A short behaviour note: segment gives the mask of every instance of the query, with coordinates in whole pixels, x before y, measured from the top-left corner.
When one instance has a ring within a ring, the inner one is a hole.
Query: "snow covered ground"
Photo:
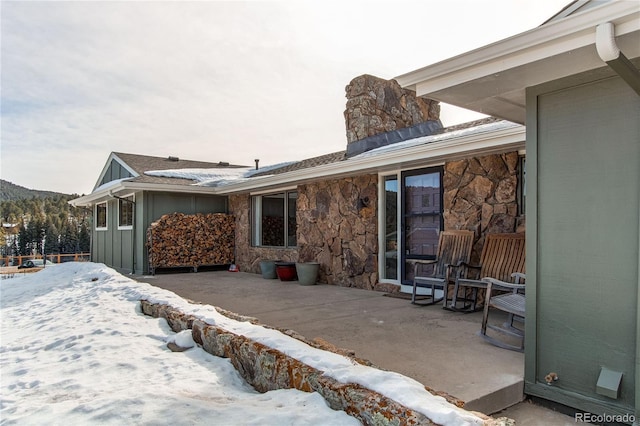
[[[345,413],[331,410],[319,394],[290,390],[271,391],[261,394],[245,383],[228,360],[210,355],[194,344],[189,332],[174,333],[163,320],[142,315],[138,301],[143,298],[169,304],[218,326],[264,343],[325,372],[338,380],[359,383],[423,413],[441,424],[481,424],[482,420],[426,392],[420,384],[407,377],[355,364],[345,357],[310,347],[277,331],[223,317],[211,306],[191,304],[171,292],[132,280],[101,264],[84,262],[54,265],[34,274],[22,275],[0,281],[1,330],[0,353],[0,416],[3,424],[147,424],[290,425],[314,424],[353,425],[360,423]],[[169,342],[192,348],[184,352],[172,352],[166,347]]]

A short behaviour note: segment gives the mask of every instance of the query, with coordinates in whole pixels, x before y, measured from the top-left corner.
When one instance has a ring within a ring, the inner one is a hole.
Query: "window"
[[[383,278],[394,280],[398,279],[398,212],[398,177],[394,175],[384,177],[384,187],[385,191],[384,200],[384,215],[385,237],[384,241],[385,247],[384,255],[385,259],[385,266],[383,272]]]
[[[123,197],[118,200],[118,229],[132,229],[133,225],[134,203],[134,198],[132,194],[131,196]]]
[[[517,195],[518,209],[518,215],[525,215],[526,211],[526,156],[519,156],[518,173]]]
[[[296,217],[297,195],[297,191],[288,191],[279,193],[252,197],[252,221],[253,225],[252,234],[252,242],[254,246],[293,247],[297,245],[296,233],[297,227]]]
[[[444,224],[443,213],[443,166],[436,166],[427,168],[406,170],[381,177],[379,229],[384,229],[384,234],[380,236],[380,265],[384,265],[380,270],[381,279],[406,285],[413,281],[413,259],[434,259],[437,252],[439,236]],[[425,273],[430,273],[425,267]]]
[[[107,230],[107,202],[104,203],[96,204],[96,211],[95,215],[96,221],[96,230]]]

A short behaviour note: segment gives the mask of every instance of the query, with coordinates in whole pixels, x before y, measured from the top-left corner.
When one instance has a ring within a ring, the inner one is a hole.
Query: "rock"
[[[168,342],[170,343],[167,343],[167,347],[173,352],[183,352],[188,350],[192,348],[187,348],[181,347],[176,344],[172,342]]]

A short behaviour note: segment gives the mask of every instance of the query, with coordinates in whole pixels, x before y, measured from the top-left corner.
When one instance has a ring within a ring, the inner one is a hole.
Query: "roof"
[[[88,206],[136,191],[165,191],[214,195],[223,195],[270,190],[326,179],[396,170],[400,167],[423,167],[441,164],[445,161],[471,155],[481,155],[508,150],[518,150],[524,148],[525,134],[524,126],[495,118],[488,118],[439,129],[431,135],[411,138],[389,145],[379,147],[355,156],[347,157],[345,150],[295,162],[263,167],[258,171],[242,166],[163,158],[121,153],[112,153],[102,173],[101,178],[114,160],[128,169],[134,177],[113,180],[98,187],[90,194],[71,201],[73,206]]]
[[[590,1],[573,2],[541,26],[506,39],[396,77],[401,87],[415,90],[417,96],[422,96],[514,122],[524,124],[526,111],[525,88],[590,71],[606,71],[606,64],[598,55],[596,47],[596,26],[609,22],[615,26],[615,40],[621,51],[630,59],[640,58],[640,3],[635,1]]]
[[[194,185],[198,182],[194,179],[151,175],[145,173],[160,170],[209,169],[229,170],[246,168],[246,166],[235,165],[224,162],[217,163],[182,159],[173,156],[163,157],[117,152],[112,152],[99,176],[96,186],[91,193],[70,201],[73,206],[90,206],[111,199],[115,196],[122,196],[137,191],[161,191],[206,194],[212,195],[211,188]],[[122,178],[103,183],[103,179],[113,162],[117,163],[129,172],[130,177]]]
[[[262,172],[253,173],[250,177],[258,177],[283,173],[290,172],[337,162],[344,160],[346,157],[346,150],[344,150],[315,157],[287,164],[280,168],[267,170]]]
[[[478,156],[507,151],[525,149],[525,126],[491,117],[442,129],[436,134],[414,138],[368,151],[352,157],[346,157],[346,151],[341,151],[274,168],[261,173],[252,173],[245,178],[225,182],[221,185],[210,184],[216,194],[230,194],[246,192],[259,192],[298,185],[323,179],[334,179],[342,177],[391,171],[396,171],[400,168],[425,167],[440,165],[447,161],[476,155]]]
[[[302,160],[297,162],[289,163],[280,168],[267,170],[263,172],[252,173],[251,177],[258,177],[272,175],[301,170],[342,161],[347,160],[347,151],[344,150]],[[491,123],[495,123],[502,120],[494,117],[488,117],[478,120],[459,124],[439,129],[433,132],[430,136],[444,134],[461,130],[473,128]],[[421,138],[409,138],[408,140],[415,140]]]
[[[135,177],[128,180],[135,182],[164,185],[193,185],[194,180],[190,179],[163,177],[145,175],[146,172],[158,170],[193,169],[223,169],[244,168],[248,166],[232,165],[225,162],[216,163],[193,160],[187,160],[172,156],[166,157],[160,157],[127,153],[113,152],[109,159],[120,159],[120,163],[124,162],[134,173]],[[101,174],[99,181],[103,180]],[[107,168],[110,162],[111,161],[107,161]]]

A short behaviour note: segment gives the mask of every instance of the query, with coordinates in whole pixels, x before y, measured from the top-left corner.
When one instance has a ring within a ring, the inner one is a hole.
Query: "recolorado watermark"
[[[582,413],[575,413],[574,418],[575,422],[593,423],[597,424],[608,423],[626,423],[631,424],[635,422],[636,418],[634,414],[605,414],[596,414],[586,412]]]

